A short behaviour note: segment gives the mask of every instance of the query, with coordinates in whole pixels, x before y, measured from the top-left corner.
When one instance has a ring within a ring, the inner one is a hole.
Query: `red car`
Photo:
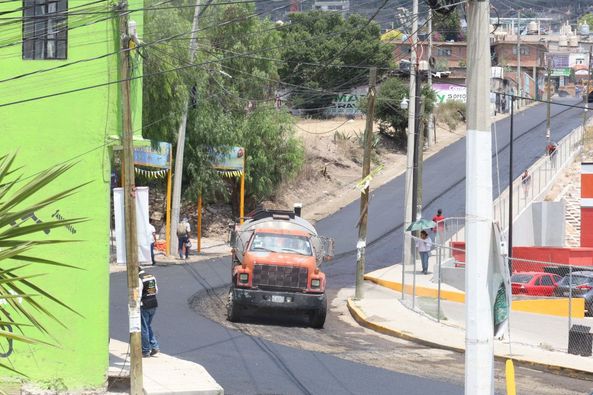
[[[540,296],[553,296],[554,290],[556,288],[558,283],[562,278],[561,276],[555,274],[539,272],[519,272],[521,273],[516,273],[511,276],[512,294]]]

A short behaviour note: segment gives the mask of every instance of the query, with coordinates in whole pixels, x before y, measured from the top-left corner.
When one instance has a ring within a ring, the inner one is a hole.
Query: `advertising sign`
[[[349,115],[354,116],[363,114],[358,107],[359,100],[366,95],[346,93],[348,94],[340,94],[336,96],[332,103],[331,107],[326,110],[326,114],[333,116],[344,116]]]
[[[240,147],[224,147],[216,149],[214,148],[209,149],[212,156],[212,163],[214,168],[218,170],[227,171],[232,171],[243,172],[244,168],[244,160],[245,152],[244,148]]]
[[[167,143],[161,142],[156,149],[149,146],[147,147],[134,147],[134,162],[136,165],[160,168],[167,169],[169,168],[169,161],[171,149],[171,144]]]
[[[436,103],[437,105],[449,101],[460,101],[464,103],[466,102],[467,92],[466,87],[462,86],[444,83],[438,83],[432,85],[432,89],[435,91],[437,99]]]

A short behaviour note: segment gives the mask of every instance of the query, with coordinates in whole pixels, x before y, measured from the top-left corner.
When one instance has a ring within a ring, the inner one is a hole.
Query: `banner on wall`
[[[435,91],[437,99],[436,101],[436,105],[450,101],[460,101],[464,103],[466,102],[467,94],[467,90],[465,86],[462,86],[445,83],[436,83],[432,85],[432,89]]]
[[[138,249],[138,259],[140,263],[151,263],[150,247],[152,235],[149,229],[149,187],[137,187],[135,192],[136,200],[136,218]],[[115,222],[115,235],[117,264],[126,264],[126,251],[124,205],[124,195],[123,188],[113,188],[113,198]]]

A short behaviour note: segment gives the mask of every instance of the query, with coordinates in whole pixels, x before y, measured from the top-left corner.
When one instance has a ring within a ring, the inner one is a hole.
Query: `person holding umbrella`
[[[424,229],[420,233],[420,238],[416,240],[416,247],[419,253],[421,259],[422,269],[422,274],[428,274],[428,261],[431,249],[432,249],[432,241],[428,234]]]

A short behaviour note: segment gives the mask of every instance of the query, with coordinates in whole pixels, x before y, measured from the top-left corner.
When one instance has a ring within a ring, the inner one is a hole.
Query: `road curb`
[[[355,305],[356,302],[351,298],[347,298],[347,306],[349,311],[354,320],[362,326],[382,334],[399,338],[417,343],[425,346],[452,351],[464,354],[466,349],[451,346],[428,340],[419,338],[408,332],[386,327],[380,324],[368,320],[365,313],[361,309]],[[498,355],[494,355],[495,360],[505,361],[511,358],[516,365],[546,371],[556,374],[582,379],[593,380],[593,372],[586,371],[577,369],[534,361],[507,355]]]

